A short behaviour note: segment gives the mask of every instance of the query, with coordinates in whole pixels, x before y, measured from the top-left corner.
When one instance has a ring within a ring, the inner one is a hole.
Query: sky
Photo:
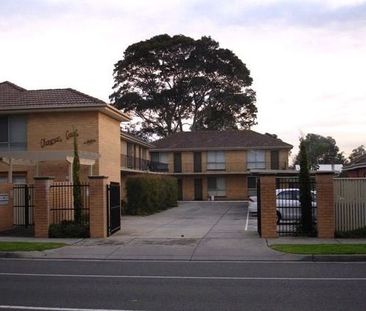
[[[27,89],[41,89],[70,87],[107,101],[112,92],[114,64],[123,57],[123,51],[131,44],[164,33],[171,35],[182,34],[197,39],[203,36],[210,36],[220,43],[220,47],[232,50],[247,66],[254,81],[252,87],[257,92],[258,124],[251,129],[263,133],[275,133],[284,141],[294,145],[293,154],[297,152],[300,137],[310,133],[333,137],[346,156],[356,147],[366,143],[366,1],[356,0],[230,0],[73,0],[0,0],[0,82],[7,80]]]

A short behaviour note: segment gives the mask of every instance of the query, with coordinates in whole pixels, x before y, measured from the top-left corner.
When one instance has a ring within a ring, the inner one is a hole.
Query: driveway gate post
[[[260,215],[261,227],[261,238],[278,238],[277,232],[276,217],[276,190],[275,175],[270,175],[268,176],[260,176],[260,191],[261,199],[260,197],[261,207]]]
[[[89,182],[90,218],[90,238],[107,238],[107,192],[106,194],[107,178],[109,177],[103,176],[89,176]]]
[[[335,230],[335,212],[333,192],[334,192],[333,186],[333,182],[334,174],[329,172],[325,173],[318,172],[320,173],[316,173],[317,209],[317,220],[318,238],[334,238]]]
[[[34,229],[35,237],[44,238],[48,238],[48,234],[50,219],[50,187],[53,182],[54,177],[34,177],[34,187],[35,191],[34,198]]]

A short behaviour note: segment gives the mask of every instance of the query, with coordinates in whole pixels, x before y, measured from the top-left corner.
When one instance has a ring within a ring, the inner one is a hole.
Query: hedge
[[[126,214],[133,215],[149,215],[172,207],[177,206],[177,194],[178,190],[176,178],[168,176],[139,175],[137,176],[131,176],[127,178],[126,185],[127,197]]]

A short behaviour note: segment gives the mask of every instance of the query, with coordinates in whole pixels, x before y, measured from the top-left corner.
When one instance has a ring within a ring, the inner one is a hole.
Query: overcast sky
[[[335,138],[340,149],[348,155],[352,149],[366,142],[366,1],[356,0],[289,0],[285,1],[265,0],[154,0],[68,0],[0,0],[0,81],[8,80],[27,89],[70,87],[107,101],[112,91],[113,80],[112,75],[114,65],[122,56],[123,51],[132,43],[163,33],[182,34],[196,38],[207,35],[219,42],[221,47],[230,49],[243,60],[249,69],[254,80],[253,89],[257,92],[258,124],[252,128],[260,132],[276,133],[283,140],[297,147],[299,137],[304,134],[314,133]]]

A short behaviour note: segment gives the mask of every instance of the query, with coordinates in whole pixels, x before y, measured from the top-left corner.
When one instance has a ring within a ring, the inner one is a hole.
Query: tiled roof
[[[231,149],[261,148],[282,148],[291,149],[292,145],[286,143],[279,139],[275,135],[267,134],[261,134],[251,130],[238,130],[216,131],[209,130],[205,131],[185,132],[177,133],[157,141],[153,142],[153,144],[157,150],[163,149],[170,150],[186,150],[219,149]]]
[[[0,83],[0,110],[19,109],[54,108],[88,106],[105,106],[108,104],[103,101],[80,92],[70,88],[62,89],[29,90],[26,90],[10,82],[7,81]]]
[[[129,140],[134,141],[141,144],[146,145],[150,147],[153,147],[153,145],[149,142],[146,140],[131,133],[121,130],[121,136],[125,137]]]
[[[343,170],[351,170],[353,169],[366,167],[366,155],[363,155],[357,158],[352,162],[348,164],[343,167]]]

